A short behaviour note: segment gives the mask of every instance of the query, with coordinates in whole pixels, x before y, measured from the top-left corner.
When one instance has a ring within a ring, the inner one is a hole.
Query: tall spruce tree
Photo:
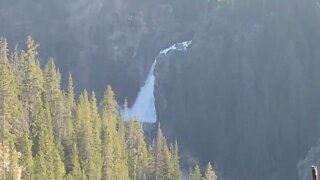
[[[47,173],[45,158],[43,153],[41,152],[40,152],[36,155],[34,165],[34,170],[33,175],[34,173],[33,179],[38,180],[42,180],[44,176],[45,177],[47,178],[45,179],[53,179],[53,177],[52,176],[48,176]]]
[[[64,151],[64,161],[66,169],[66,171],[69,175],[72,169],[72,161],[71,163],[72,157],[72,150],[75,139],[75,131],[74,127],[75,117],[75,99],[73,82],[71,74],[69,74],[68,85],[67,90],[64,94],[64,118],[62,136],[62,144]]]
[[[189,180],[202,180],[202,175],[200,169],[198,165],[196,165],[194,169],[195,170],[190,170],[189,175]]]
[[[205,172],[205,175],[204,180],[216,180],[217,178],[217,177],[214,171],[213,170],[213,169],[210,162],[209,162],[207,166],[207,168]]]
[[[173,167],[172,174],[172,178],[176,180],[181,179],[182,179],[182,173],[180,169],[180,165],[179,150],[177,141],[176,139],[174,146],[171,146],[171,147],[170,151],[171,149],[172,159]]]
[[[80,162],[78,154],[77,145],[76,147],[75,141],[72,146],[71,159],[71,164],[70,175],[72,179],[81,180],[85,180],[86,178],[86,176],[80,166]]]
[[[23,133],[28,129],[25,125],[23,120],[23,116],[22,107],[18,99],[17,90],[17,85],[15,81],[15,77],[12,70],[10,63],[9,65],[8,52],[9,54],[8,45],[6,39],[2,38],[0,40],[0,122],[1,126],[0,131],[0,139],[3,146],[8,148],[9,160],[8,169],[3,171],[5,174],[6,179],[20,179],[21,175],[21,169],[19,163],[18,153],[17,150],[16,145],[23,136]]]
[[[60,73],[56,69],[56,67],[53,59],[51,58],[47,64],[45,68],[43,73],[44,79],[44,88],[46,93],[45,94],[46,100],[48,101],[50,108],[50,113],[52,118],[52,122],[54,137],[60,145],[61,141],[63,128],[64,116],[65,111],[64,110],[64,101],[60,86],[61,77]]]
[[[93,146],[94,142],[93,126],[92,117],[92,109],[91,104],[89,100],[87,91],[83,91],[85,92],[80,95],[76,115],[76,124],[75,122],[76,134],[77,143],[79,154],[80,160],[82,169],[83,169],[88,179],[95,179],[97,178],[95,163],[97,162],[94,162],[95,158],[95,147]]]
[[[37,57],[38,54],[37,49],[39,45],[35,43],[33,39],[29,36],[26,41],[27,47],[27,51],[25,52],[21,51],[21,63],[22,78],[22,83],[20,87],[21,89],[21,99],[25,109],[27,113],[27,119],[30,127],[33,122],[32,123],[32,119],[34,108],[34,103],[39,97],[40,99],[44,90],[44,80],[41,68],[40,67],[39,61]]]
[[[105,125],[102,130],[102,155],[103,159],[102,174],[102,179],[110,180],[114,178],[115,176],[115,166],[114,161],[116,157],[114,148],[115,150],[116,132],[116,123],[114,119],[115,118],[110,118],[110,115],[108,115],[107,110],[103,108],[102,115],[102,120],[106,125]]]
[[[0,116],[0,120],[2,127],[0,130],[3,140],[5,140],[8,133],[11,133],[13,137],[15,143],[22,137],[24,132],[26,132],[28,128],[25,123],[21,104],[19,101],[17,91],[17,84],[15,81],[15,77],[13,73],[12,69],[9,63],[8,54],[8,45],[6,39],[1,38],[0,41],[0,111],[1,115]]]
[[[154,176],[155,180],[159,180],[162,179],[162,175],[164,163],[164,157],[163,148],[166,143],[165,137],[163,135],[162,131],[160,127],[160,123],[159,122],[158,127],[156,137],[154,144],[153,150],[154,160]]]
[[[168,147],[166,143],[165,144],[164,142],[163,147],[162,149],[163,153],[164,158],[163,156],[164,163],[163,165],[162,174],[161,172],[162,179],[169,180],[173,180],[173,177],[174,167],[171,154]]]
[[[39,147],[34,148],[36,152],[36,156],[38,156],[38,162],[34,165],[40,167],[34,167],[37,169],[41,169],[43,164],[44,163],[45,168],[48,179],[61,179],[65,176],[65,172],[64,165],[61,159],[57,143],[55,142],[52,130],[52,126],[51,119],[49,103],[44,101],[44,103],[39,99],[36,103],[37,105],[35,109],[35,124],[36,129],[34,130],[38,133],[37,140],[34,145]],[[37,174],[34,175],[37,176]]]
[[[98,112],[97,106],[97,102],[94,91],[92,94],[90,101],[91,105],[91,111],[92,131],[92,136],[93,156],[93,161],[94,163],[92,169],[93,174],[95,174],[94,180],[95,179],[101,179],[102,174],[101,173],[102,162],[101,147],[101,140],[100,136],[101,130],[101,119]]]
[[[106,91],[104,95],[104,98],[102,102],[102,141],[103,147],[102,151],[103,159],[103,179],[121,179],[125,180],[129,178],[128,174],[128,170],[126,153],[126,149],[124,127],[124,123],[119,114],[117,101],[115,100],[115,96],[110,86],[108,86]]]
[[[127,151],[128,161],[129,175],[130,179],[135,180],[143,180],[147,178],[148,162],[148,152],[143,131],[143,129],[142,125],[137,118],[133,118],[129,123],[128,125],[127,136],[127,145],[128,153]]]
[[[22,179],[25,180],[29,180],[33,179],[33,171],[34,163],[32,153],[32,141],[31,141],[29,132],[26,132],[22,138],[21,137],[20,144],[19,142],[20,147],[21,153],[20,163],[23,168],[22,169]]]
[[[19,164],[19,159],[20,153],[17,152],[15,146],[14,141],[11,135],[8,140],[9,154],[9,161],[8,172],[6,174],[6,178],[4,179],[13,180],[20,180],[21,178],[22,167]]]

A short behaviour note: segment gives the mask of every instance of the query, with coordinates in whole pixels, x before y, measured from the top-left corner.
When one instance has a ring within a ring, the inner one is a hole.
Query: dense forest
[[[131,180],[178,180],[183,178],[179,160],[178,142],[168,144],[158,124],[157,131],[152,142],[148,143],[144,134],[142,123],[136,118],[126,122],[120,117],[118,105],[111,87],[107,86],[103,99],[98,103],[94,92],[90,93],[85,91],[80,94],[78,100],[75,100],[74,86],[71,75],[69,75],[69,82],[65,91],[60,86],[61,76],[55,65],[54,59],[50,59],[43,70],[39,63],[37,50],[38,46],[30,36],[26,40],[27,50],[19,50],[9,51],[6,39],[1,38],[0,45],[0,141],[0,179],[16,180],[21,179],[80,179]],[[215,180],[216,176],[209,162],[202,175],[198,164],[189,172],[189,180]]]
[[[38,89],[29,89],[31,98],[29,103],[25,85],[26,71],[18,62],[28,54],[17,49],[30,49],[24,45],[25,38],[30,35],[41,45],[37,48],[39,60],[37,74],[45,74],[45,65],[52,56],[61,74],[61,87],[58,95],[67,98],[68,86],[68,73],[72,73],[76,103],[72,111],[72,118],[76,119],[79,102],[85,88],[89,94],[94,90],[97,101],[97,111],[101,121],[104,95],[107,83],[111,85],[120,109],[126,100],[128,108],[132,108],[148,76],[153,63],[157,58],[157,63],[154,70],[154,101],[156,117],[167,140],[168,146],[177,139],[179,148],[180,162],[183,178],[188,176],[189,165],[193,167],[198,164],[203,175],[209,161],[213,163],[220,180],[310,180],[310,165],[320,166],[320,144],[318,140],[320,136],[320,4],[320,0],[67,0],[0,0],[0,35],[8,39],[8,59],[15,82],[19,101],[18,106],[24,120],[31,119],[32,106],[35,102]],[[61,131],[61,142],[57,139],[56,124],[52,123],[52,133],[62,161],[66,167],[67,152]],[[158,53],[174,44],[192,39],[192,43],[185,52],[173,51],[164,56]],[[149,136],[149,130],[144,129],[148,152],[152,152],[155,135]],[[13,137],[16,151],[23,154],[20,141],[18,137]],[[30,146],[35,147],[36,143],[33,132],[29,129]],[[46,107],[47,96],[41,95],[42,107]],[[32,149],[33,165],[37,156],[37,149]],[[56,112],[50,112],[52,122],[56,121],[56,116]],[[45,90],[46,78],[44,78],[41,92]],[[25,131],[11,130],[12,135]],[[69,168],[65,168],[66,174],[70,174]],[[123,124],[128,129],[128,121]],[[15,50],[16,42],[20,47]],[[35,126],[27,123],[23,126]],[[23,161],[19,159],[21,167]]]

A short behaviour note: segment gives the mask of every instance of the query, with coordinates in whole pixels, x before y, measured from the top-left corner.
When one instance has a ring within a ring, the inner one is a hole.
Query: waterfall
[[[138,117],[142,122],[153,123],[157,121],[154,92],[155,79],[154,72],[157,62],[157,58],[156,58],[153,63],[151,67],[148,75],[146,80],[144,84],[141,88],[134,103],[132,107],[128,108],[124,106],[124,108],[120,110],[122,117],[126,120],[128,120],[134,117]],[[157,57],[162,56],[167,56],[168,52],[173,51],[186,51],[187,47],[193,42],[191,41],[183,41],[185,42],[178,43],[171,46],[161,51]]]

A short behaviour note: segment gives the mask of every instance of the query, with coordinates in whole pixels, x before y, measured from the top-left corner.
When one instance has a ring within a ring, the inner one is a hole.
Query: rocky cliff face
[[[157,0],[73,0],[67,1],[59,0],[55,1],[17,0],[10,1],[0,0],[0,35],[7,37],[12,44],[18,43],[23,47],[23,41],[28,35],[32,35],[40,44],[40,54],[43,61],[50,57],[56,58],[61,71],[66,75],[69,71],[73,73],[78,90],[96,90],[100,98],[107,84],[111,84],[118,94],[118,100],[122,103],[127,95],[130,104],[133,101],[140,87],[143,83],[150,67],[154,59],[161,49],[177,41],[181,41],[193,36],[204,4],[205,0],[195,2],[191,0],[183,1],[188,4],[181,6],[181,1]]]
[[[267,179],[297,179],[297,163],[304,158],[309,148],[315,143],[320,134],[319,128],[320,90],[320,42],[320,11],[318,2],[313,0],[301,1],[292,0],[282,1],[271,1],[266,2],[260,1],[235,1],[235,3],[223,1],[217,5],[210,7],[205,19],[197,32],[189,49],[186,53],[173,55],[170,61],[160,61],[157,69],[156,98],[156,106],[158,113],[158,118],[169,134],[178,139],[184,147],[198,156],[203,163],[210,161],[214,162],[218,171],[227,179],[241,179],[246,180]]]

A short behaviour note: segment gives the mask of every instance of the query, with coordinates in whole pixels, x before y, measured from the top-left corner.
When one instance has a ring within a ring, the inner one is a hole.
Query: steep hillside
[[[227,178],[244,180],[297,179],[297,162],[304,158],[309,148],[315,144],[320,135],[319,127],[320,91],[320,30],[320,9],[317,1],[309,0],[304,1],[288,0],[286,1],[269,1],[265,3],[261,1],[238,1],[234,4],[224,1],[217,5],[213,5],[206,16],[206,19],[197,32],[190,48],[186,53],[177,54],[168,61],[162,61],[157,68],[156,99],[156,106],[158,114],[158,120],[162,121],[168,133],[176,137],[194,154],[204,163],[210,160],[214,162],[219,172]]]
[[[155,73],[156,82],[155,87],[157,118],[163,125],[166,134],[177,138],[183,147],[184,153],[196,157],[204,164],[210,161],[214,162],[215,168],[225,179],[250,180],[297,179],[297,163],[306,156],[308,149],[315,144],[320,135],[319,111],[320,107],[320,6],[318,0],[152,0],[49,0],[45,1],[29,0],[0,0],[0,36],[6,36],[12,46],[19,41],[19,47],[24,50],[22,40],[31,34],[41,45],[39,49],[42,65],[50,57],[57,58],[57,64],[65,80],[67,72],[72,71],[78,93],[84,89],[95,90],[100,99],[107,84],[111,84],[117,93],[117,101],[122,104],[126,96],[131,105],[146,77],[153,61],[161,49],[177,42],[194,40],[187,52],[177,52],[158,62]]]
[[[63,73],[72,72],[75,78],[78,92],[85,88],[89,90],[95,90],[100,98],[106,85],[111,83],[118,94],[118,101],[122,103],[127,95],[130,103],[133,101],[148,72],[153,60],[161,49],[177,41],[181,41],[192,37],[206,1],[180,0],[95,0],[49,1],[42,1],[32,0],[28,1],[18,0],[9,1],[0,0],[0,35],[7,37],[11,44],[19,43],[21,47],[27,35],[31,35],[41,44],[40,49],[42,60],[46,61],[49,56],[58,59],[58,65]]]

